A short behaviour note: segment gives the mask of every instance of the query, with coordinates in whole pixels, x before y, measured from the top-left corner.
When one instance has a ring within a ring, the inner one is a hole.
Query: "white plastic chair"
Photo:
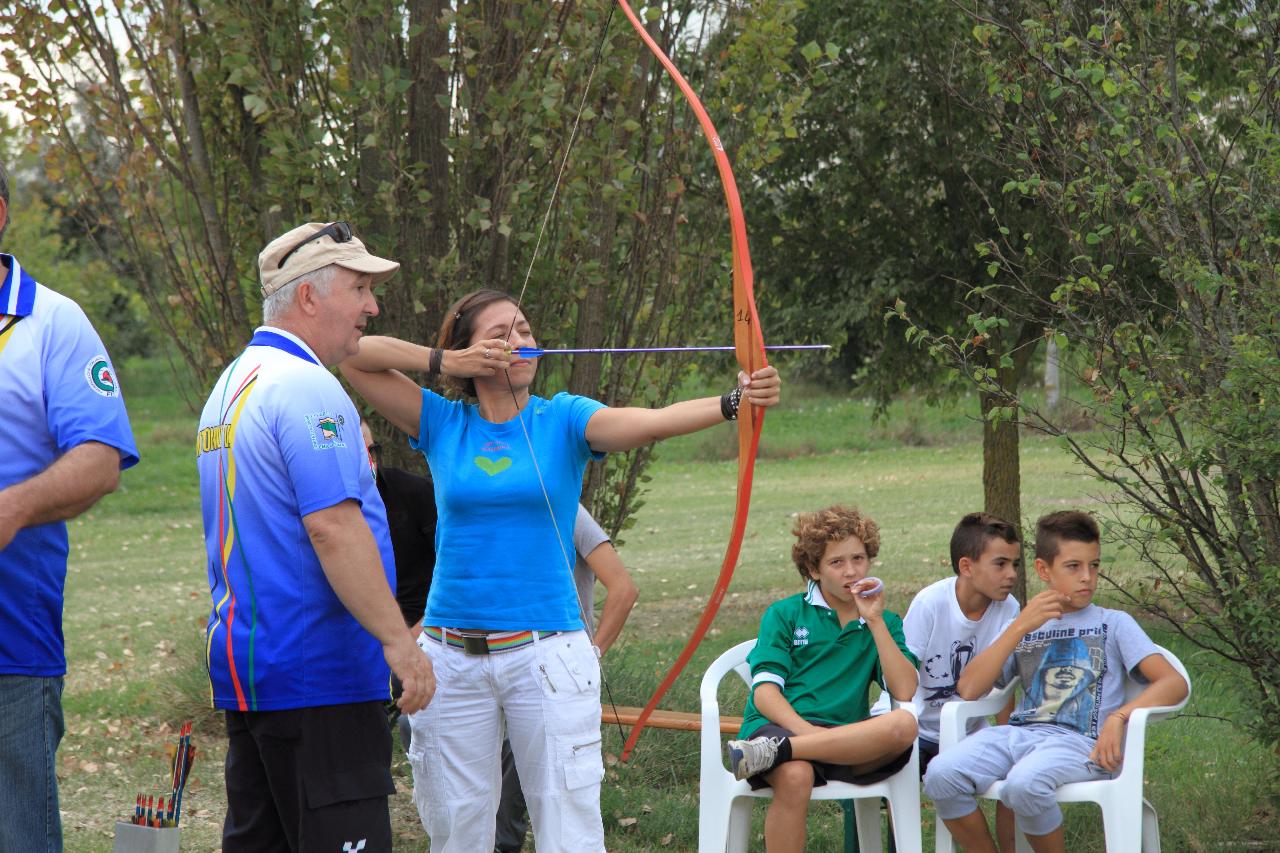
[[[747,782],[736,780],[723,763],[723,746],[720,739],[720,713],[717,692],[721,679],[735,672],[749,688],[751,678],[746,659],[756,642],[753,638],[736,645],[719,656],[708,668],[701,681],[701,767],[699,821],[699,853],[737,853],[748,848],[752,798],[771,798],[771,788],[753,792]],[[813,789],[812,800],[854,800],[860,853],[879,853],[881,848],[880,798],[888,799],[896,849],[902,853],[921,851],[920,797],[917,749],[913,748],[908,764],[888,779],[868,785],[857,785],[834,781]],[[900,703],[899,707],[918,713],[912,703]]]
[[[1058,803],[1092,802],[1101,806],[1107,853],[1160,853],[1158,816],[1151,804],[1143,798],[1143,789],[1146,727],[1148,722],[1168,718],[1182,709],[1190,698],[1191,681],[1183,664],[1173,653],[1162,647],[1157,647],[1188,685],[1188,695],[1176,705],[1138,709],[1131,714],[1127,727],[1121,771],[1113,779],[1065,784],[1057,790]],[[1009,685],[978,700],[949,702],[943,706],[940,724],[940,752],[944,752],[966,736],[967,724],[973,718],[995,714],[1005,706],[1020,680],[1016,678]],[[949,832],[940,818],[936,822],[936,853],[953,853],[955,848]],[[1145,689],[1146,684],[1126,676],[1125,702],[1132,700]],[[1023,833],[1016,832],[1017,853],[1031,853],[1031,849]],[[1003,782],[998,781],[979,796],[986,799],[997,799]]]

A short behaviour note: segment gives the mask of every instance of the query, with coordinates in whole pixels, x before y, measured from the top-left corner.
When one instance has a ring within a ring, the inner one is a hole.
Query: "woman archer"
[[[722,396],[687,400],[657,409],[607,406],[585,397],[560,392],[549,399],[530,394],[538,363],[513,351],[537,345],[528,321],[512,296],[491,289],[464,295],[449,309],[434,349],[387,337],[364,337],[358,353],[340,364],[344,377],[381,414],[406,433],[432,469],[438,510],[437,561],[419,644],[431,658],[438,684],[434,702],[411,719],[415,803],[436,852],[493,850],[503,728],[511,740],[539,851],[605,850],[599,798],[603,771],[600,728],[600,677],[596,651],[584,630],[572,578],[572,534],[586,461],[711,427],[737,416],[740,405],[773,406],[779,401],[780,379],[772,366],[739,376],[734,388]],[[402,372],[426,368],[429,376],[443,375],[465,401],[452,401],[416,384]]]

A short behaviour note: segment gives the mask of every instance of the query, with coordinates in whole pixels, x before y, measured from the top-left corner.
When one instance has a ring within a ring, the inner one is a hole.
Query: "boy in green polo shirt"
[[[754,790],[769,786],[775,790],[765,821],[766,849],[773,853],[804,850],[807,814],[812,788],[833,780],[865,784],[891,776],[909,761],[917,731],[914,716],[903,709],[869,719],[868,689],[873,679],[900,701],[910,701],[917,687],[917,662],[907,648],[899,615],[884,610],[883,584],[866,574],[879,548],[879,527],[855,508],[836,506],[800,516],[794,528],[793,561],[807,585],[807,591],[773,603],[762,618],[757,645],[747,658],[752,672],[752,688],[739,738],[728,743],[729,760],[736,778],[748,780]]]

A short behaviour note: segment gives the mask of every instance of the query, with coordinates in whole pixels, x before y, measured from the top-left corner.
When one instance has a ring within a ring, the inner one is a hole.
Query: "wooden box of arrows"
[[[116,822],[113,853],[178,853],[181,827],[160,828],[141,826],[123,822]]]

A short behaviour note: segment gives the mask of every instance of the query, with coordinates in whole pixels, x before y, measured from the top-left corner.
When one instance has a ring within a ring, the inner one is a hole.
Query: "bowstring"
[[[582,95],[557,173],[548,205],[543,215],[530,258],[516,301],[511,322],[505,337],[508,347],[522,308],[523,301],[540,251],[577,135],[595,74],[599,66],[616,6],[612,2],[597,44]],[[572,583],[575,563],[571,560],[555,514],[554,507],[540,469],[518,396],[507,371],[506,380],[516,411],[516,417],[527,445],[541,492],[545,501],[565,567]],[[588,616],[585,604],[578,595],[575,584],[574,598],[578,601],[579,615],[591,643],[595,647],[595,624]],[[610,705],[613,709],[620,739],[625,742],[625,734],[601,663],[600,668],[601,682]]]

